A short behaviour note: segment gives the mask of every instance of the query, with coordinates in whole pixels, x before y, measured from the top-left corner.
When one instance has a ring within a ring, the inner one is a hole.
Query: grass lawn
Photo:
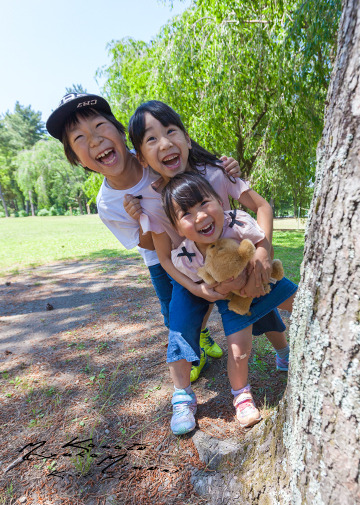
[[[57,261],[73,259],[96,259],[121,256],[122,257],[138,255],[136,249],[127,252],[101,221],[98,215],[85,215],[83,216],[73,216],[33,217],[0,219],[0,242],[2,246],[0,250],[0,275],[12,273],[23,268],[36,266]]]
[[[126,257],[138,255],[136,249],[127,251],[103,224],[97,214],[83,216],[60,216],[48,217],[0,219],[0,242],[2,246],[0,250],[0,274],[4,275],[17,272],[24,268],[36,266],[57,261],[73,259],[97,259],[109,257]],[[302,259],[304,239],[304,234],[302,230],[293,230],[281,231],[275,230],[273,241],[276,257],[281,259],[284,265],[286,276],[295,282],[299,282],[299,270]]]

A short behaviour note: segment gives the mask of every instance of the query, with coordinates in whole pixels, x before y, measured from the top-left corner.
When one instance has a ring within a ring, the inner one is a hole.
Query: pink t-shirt
[[[184,238],[178,235],[170,223],[162,207],[161,199],[161,195],[157,190],[158,185],[156,180],[146,191],[141,202],[143,213],[140,219],[141,226],[144,233],[150,231],[159,234],[165,232],[170,236],[174,248],[178,247]],[[243,180],[238,178],[234,179],[234,183],[226,176],[220,168],[214,167],[210,165],[206,167],[206,172],[203,176],[212,186],[218,194],[223,202],[225,210],[230,210],[229,197],[230,196],[238,201],[243,192],[250,189],[247,183]],[[198,167],[201,172],[203,167]]]
[[[254,219],[248,213],[238,210],[236,211],[224,211],[224,224],[222,233],[220,238],[229,238],[234,239],[240,243],[244,239],[249,239],[255,244],[264,239],[266,235]],[[177,269],[195,282],[202,281],[197,273],[198,269],[204,265],[204,258],[193,241],[186,239],[176,249],[172,250],[171,256],[172,262]]]

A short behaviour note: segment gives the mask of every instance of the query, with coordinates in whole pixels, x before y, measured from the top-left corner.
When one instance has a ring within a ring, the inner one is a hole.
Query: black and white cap
[[[64,96],[61,100],[57,109],[55,109],[49,117],[46,123],[46,127],[50,135],[62,141],[63,128],[67,118],[70,114],[86,107],[92,108],[99,111],[108,114],[113,115],[110,107],[107,101],[103,98],[97,95],[89,94],[70,93]]]

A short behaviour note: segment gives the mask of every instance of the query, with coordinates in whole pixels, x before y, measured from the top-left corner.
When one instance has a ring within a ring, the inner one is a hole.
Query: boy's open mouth
[[[113,163],[116,157],[115,152],[112,148],[104,151],[97,156],[96,155],[96,160],[100,162],[105,165],[107,165]]]
[[[169,168],[176,168],[179,166],[180,162],[180,157],[178,154],[174,154],[166,157],[162,160],[162,163],[166,165]]]
[[[211,235],[213,232],[215,228],[214,225],[214,223],[211,223],[211,224],[199,230],[199,233],[205,235]]]

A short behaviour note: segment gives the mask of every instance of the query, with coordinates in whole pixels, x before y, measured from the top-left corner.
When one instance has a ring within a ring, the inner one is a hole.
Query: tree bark
[[[306,234],[304,257],[298,294],[295,301],[290,331],[291,349],[288,387],[276,414],[252,429],[247,435],[234,463],[226,469],[226,462],[219,469],[218,483],[223,482],[229,493],[229,501],[209,502],[218,503],[309,505],[349,505],[360,504],[359,470],[360,466],[360,397],[359,393],[360,377],[360,208],[360,7],[359,0],[344,1],[338,36],[338,50],[328,94],[323,134],[317,150],[317,165],[315,189]],[[215,488],[214,480],[206,485],[210,498]]]
[[[32,217],[35,217],[35,211],[33,202],[32,197],[32,192],[30,189],[28,192],[29,196],[29,200],[31,208]]]
[[[359,429],[360,413],[359,395],[360,373],[360,305],[359,301],[360,281],[360,215],[359,211],[360,193],[360,9],[359,0],[344,1],[338,37],[338,52],[328,93],[324,132],[317,151],[317,167],[315,188],[307,231],[301,281],[294,309],[291,330],[291,367],[286,398],[288,404],[283,433],[291,503],[348,504],[360,503],[359,470],[360,459],[359,444],[360,433]]]

